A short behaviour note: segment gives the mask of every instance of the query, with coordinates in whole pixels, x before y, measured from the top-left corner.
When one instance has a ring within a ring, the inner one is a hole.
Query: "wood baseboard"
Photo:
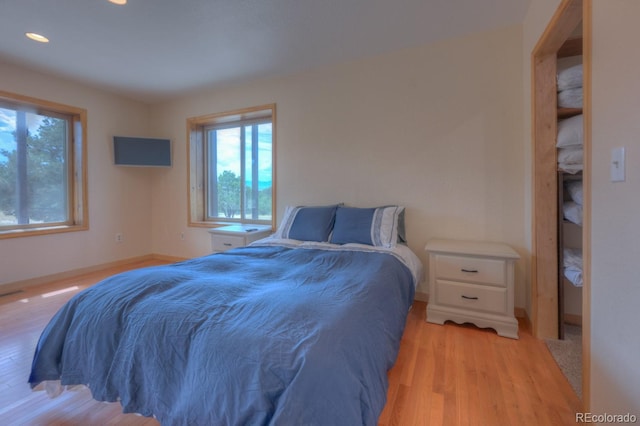
[[[155,253],[151,255],[151,259],[161,261],[174,263],[176,262],[180,262],[188,259],[189,258],[174,256],[159,254],[155,254]]]
[[[533,330],[532,323],[529,317],[525,308],[516,307],[514,310],[514,315],[515,313],[516,318],[520,318],[522,323],[523,327],[530,331]]]
[[[152,260],[158,260],[166,262],[176,262],[186,260],[186,258],[157,254],[148,254],[125,259],[67,271],[38,277],[29,279],[12,282],[5,284],[0,284],[0,294],[11,293],[23,289],[44,284],[49,282],[56,281],[78,277],[87,274],[107,269],[120,267],[136,263]]]

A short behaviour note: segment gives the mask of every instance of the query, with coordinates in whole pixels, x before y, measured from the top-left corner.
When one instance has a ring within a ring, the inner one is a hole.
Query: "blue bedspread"
[[[290,248],[275,245],[242,248],[174,264],[129,271],[109,278],[74,296],[54,317],[43,332],[36,349],[29,381],[33,387],[44,380],[60,380],[63,385],[86,384],[96,400],[121,401],[124,411],[155,417],[164,425],[375,425],[386,401],[387,370],[394,364],[414,290],[410,271],[395,257],[386,253]]]

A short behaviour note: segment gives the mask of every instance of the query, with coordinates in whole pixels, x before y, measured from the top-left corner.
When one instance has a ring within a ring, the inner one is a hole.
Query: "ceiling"
[[[0,62],[19,65],[112,91],[145,102],[152,103],[201,89],[290,73],[426,44],[439,40],[521,23],[531,0],[182,0],[129,0],[127,5],[119,6],[104,0],[0,0],[2,20],[0,27]],[[24,32],[36,32],[51,39],[46,45],[25,38]]]

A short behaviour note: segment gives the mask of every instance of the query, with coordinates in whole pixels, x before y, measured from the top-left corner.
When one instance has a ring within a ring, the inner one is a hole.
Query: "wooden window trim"
[[[276,209],[276,117],[276,103],[205,115],[187,119],[187,149],[188,185],[187,189],[188,207],[188,227],[204,227],[208,228],[228,224],[221,220],[206,220],[205,205],[205,180],[206,176],[204,156],[205,150],[204,129],[244,121],[258,120],[270,117],[272,124],[272,213],[271,226],[275,227]]]
[[[37,112],[45,112],[50,115],[60,114],[71,117],[72,132],[73,137],[69,155],[69,171],[71,175],[69,192],[70,214],[69,223],[33,224],[2,229],[0,231],[0,239],[14,238],[89,230],[87,182],[87,111],[84,109],[31,97],[4,91],[0,91],[0,101],[6,104],[33,109]]]

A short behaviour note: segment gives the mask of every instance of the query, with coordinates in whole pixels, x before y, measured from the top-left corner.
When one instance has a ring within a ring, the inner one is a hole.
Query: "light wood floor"
[[[387,404],[380,418],[379,425],[566,425],[575,424],[575,413],[581,411],[581,403],[560,371],[543,342],[534,338],[524,325],[520,324],[520,340],[499,337],[493,331],[447,323],[443,326],[425,323],[425,303],[416,302],[409,315],[397,362],[389,374],[390,384]],[[129,268],[147,266],[162,262],[146,262],[29,288],[21,293],[0,297],[0,424],[27,425],[158,425],[157,421],[131,414],[123,415],[119,404],[95,402],[87,389],[64,393],[56,399],[49,399],[44,392],[32,392],[27,383],[33,352],[41,331],[52,316],[71,296],[105,277]]]

